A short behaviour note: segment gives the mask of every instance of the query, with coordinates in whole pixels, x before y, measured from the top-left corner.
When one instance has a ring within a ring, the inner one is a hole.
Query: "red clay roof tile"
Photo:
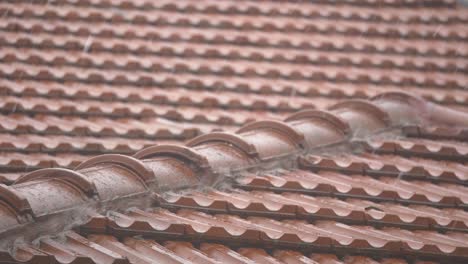
[[[219,172],[211,166],[223,164],[198,155],[199,149],[214,147],[210,141],[202,138],[190,143],[200,146],[193,149],[183,147],[162,145],[148,148],[137,153],[135,157],[145,159],[143,163],[133,158],[112,154],[95,157],[77,167],[78,172],[56,169],[47,169],[34,172],[21,177],[9,188],[26,196],[31,208],[31,214],[38,219],[56,211],[61,211],[87,202],[87,199],[109,201],[125,196],[134,196],[148,191],[150,181],[162,188],[170,188],[186,186],[200,181],[209,184]],[[434,247],[420,243],[432,243],[426,237],[423,242],[394,243],[395,236],[402,239],[402,232],[376,235],[372,228],[363,233],[358,229],[331,222],[318,222],[316,227],[310,224],[300,225],[303,229],[330,230],[320,236],[293,231],[300,222],[288,219],[285,224],[255,215],[272,215],[276,217],[297,219],[301,214],[296,204],[298,197],[284,204],[277,203],[290,196],[278,196],[253,192],[228,194],[229,200],[223,205],[216,203],[215,213],[227,212],[249,217],[243,220],[230,214],[213,218],[191,211],[179,211],[180,216],[167,212],[162,214],[167,224],[148,222],[147,213],[136,212],[127,216],[114,213],[109,228],[115,232],[126,234],[128,227],[134,232],[172,234],[179,232],[216,239],[233,236],[235,240],[260,240],[266,243],[311,243],[316,247],[328,247],[334,243],[351,248],[358,247],[380,248],[390,252],[406,247],[415,255],[427,251],[437,255],[448,253],[463,258],[463,248],[454,240],[445,245]],[[386,201],[401,201],[457,208],[465,203],[465,198],[461,192],[421,181],[418,186],[411,182],[387,176],[376,179],[365,176],[347,176],[328,172],[317,174],[301,171],[296,171],[278,178],[283,184],[259,185],[278,191],[313,190],[320,185],[329,190],[323,194],[336,192],[349,198],[358,197],[362,199]],[[315,120],[317,112],[312,115],[300,115],[287,119],[286,123],[266,121],[252,123],[239,130],[236,136],[227,134],[217,134],[221,140],[230,140],[221,152],[237,147],[243,152],[241,159],[229,164],[233,168],[246,165],[242,160],[255,159],[258,152],[260,160],[266,161],[312,149],[314,146],[304,144],[306,138],[315,136],[315,134],[298,134],[295,129],[301,127],[298,118]],[[339,219],[346,215],[346,221],[377,224],[381,219],[387,222],[393,209],[380,209],[384,215],[368,214],[364,208],[344,212],[337,211],[337,203],[325,212],[326,204],[316,205],[315,217]],[[387,114],[374,105],[353,102],[332,108],[346,107],[354,117],[350,119],[345,115],[325,119],[326,123],[311,123],[316,126],[333,125],[368,119],[368,111],[379,109],[377,121]],[[429,228],[442,228],[455,223],[448,219],[430,217],[423,219],[419,216],[412,216],[411,220],[397,214],[391,225],[422,224]],[[333,158],[331,168],[323,163],[323,158],[319,157],[323,165],[315,166],[313,162],[302,159],[303,169],[318,168],[322,171],[337,168],[342,171],[365,174],[369,169],[365,165],[339,164]],[[184,161],[175,167],[179,170],[179,182],[164,177],[161,173],[171,173],[175,170],[160,170],[169,164],[167,160]],[[362,136],[375,133],[374,125],[368,123],[368,128],[360,132]],[[204,209],[197,202],[186,200],[181,206],[186,207],[188,201],[191,207]],[[299,183],[295,188],[283,187],[290,179]],[[36,203],[58,197],[67,198],[53,203]],[[241,183],[238,187],[250,189],[258,185]],[[390,121],[379,124],[378,131],[390,126]],[[41,192],[40,186],[49,186],[50,192]],[[193,178],[192,183],[186,182],[189,170]],[[266,135],[276,135],[274,145]],[[457,228],[465,228],[465,222],[457,222]],[[9,203],[15,211],[19,208],[17,203]],[[395,209],[410,211],[402,207],[389,207]],[[361,128],[350,126],[354,133]],[[244,201],[240,206],[233,198]],[[260,147],[268,141],[269,148]],[[280,148],[285,143],[290,144],[288,148]],[[270,195],[276,202],[268,203]],[[26,217],[25,213],[18,213],[18,216]],[[306,209],[312,205],[308,200]],[[182,227],[173,226],[173,221]],[[268,148],[276,149],[272,154]],[[224,156],[229,160],[234,156]],[[385,236],[393,238],[386,241]],[[208,156],[210,152],[201,152]],[[403,102],[411,104],[412,100]],[[372,209],[380,207],[371,205]],[[431,164],[426,162],[425,168]]]
[[[0,79],[0,183],[0,206],[0,261],[27,263],[188,263],[418,263],[422,261],[467,262],[466,143],[467,136],[466,47],[468,13],[453,0],[421,1],[410,0],[282,2],[268,1],[194,1],[58,0],[46,2],[1,2]],[[15,248],[9,253],[2,251],[12,244]]]

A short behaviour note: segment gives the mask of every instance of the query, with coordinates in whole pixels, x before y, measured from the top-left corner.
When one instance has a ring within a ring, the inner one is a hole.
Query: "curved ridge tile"
[[[422,98],[402,92],[386,92],[373,97],[372,101],[387,112],[391,120],[393,125],[418,124],[429,117],[427,117],[426,102]]]
[[[28,200],[19,193],[12,188],[3,184],[0,184],[0,201],[2,201],[17,214],[17,216],[23,216],[23,215],[32,213],[31,205],[29,204]]]
[[[32,179],[23,183],[11,185],[15,190],[23,195],[28,201],[32,208],[34,218],[46,221],[50,216],[57,217],[63,217],[68,213],[74,213],[79,206],[94,204],[101,196],[101,192],[99,195],[92,195],[88,192],[87,194],[82,188],[84,186],[78,186],[74,183],[58,177],[49,177],[45,176],[42,178],[36,176],[37,180]],[[56,226],[50,227],[45,227],[45,232],[50,228],[54,229]],[[98,187],[93,191],[98,193]],[[92,186],[94,187],[94,182]]]
[[[310,110],[303,110],[295,113],[287,117],[284,121],[289,122],[302,120],[317,119],[322,120],[332,125],[342,132],[343,134],[347,135],[351,133],[349,125],[342,120],[338,117],[330,113],[325,111],[309,109]]]
[[[255,157],[258,155],[257,151],[253,145],[247,142],[240,136],[232,133],[224,132],[214,132],[207,134],[201,135],[190,140],[185,144],[189,147],[193,147],[197,146],[211,142],[220,142],[224,143],[229,144],[241,150],[250,156]]]
[[[427,126],[433,123],[447,126],[468,127],[468,113],[454,110],[446,107],[442,107],[433,103],[426,101],[420,97],[403,92],[388,92],[375,96],[372,100],[381,107],[384,108],[391,117],[393,122],[398,122],[398,124],[416,124],[424,122]]]
[[[285,119],[285,121],[304,135],[309,147],[311,148],[323,145],[331,144],[346,140],[351,134],[351,129],[348,124],[337,116],[325,111],[313,110],[303,110],[291,115]]]
[[[105,162],[99,163],[99,159],[98,161],[91,161],[96,163],[92,166],[87,167],[83,167],[78,171],[87,177],[86,178],[96,186],[96,190],[99,198],[99,202],[104,203],[109,203],[118,202],[117,200],[121,198],[129,199],[136,198],[140,195],[145,195],[148,191],[148,184],[143,180],[141,175],[138,175],[131,167],[115,164],[110,164]]]
[[[58,179],[63,180],[71,184],[82,191],[86,194],[91,198],[97,194],[96,186],[85,176],[79,172],[67,169],[61,168],[46,168],[34,171],[24,175],[17,179],[13,184],[16,185],[28,182],[44,179]]]
[[[332,112],[347,122],[351,128],[355,137],[360,137],[383,130],[391,126],[391,121],[388,113],[379,108],[378,106],[368,101],[362,100],[347,100],[328,107]]]
[[[156,180],[153,171],[146,167],[144,163],[137,159],[133,157],[124,155],[116,154],[104,154],[102,155],[96,156],[87,160],[83,162],[74,169],[77,170],[81,170],[98,165],[106,164],[110,164],[122,166],[130,170],[141,179],[141,181],[148,185]]]
[[[182,146],[174,145],[155,145],[141,150],[134,154],[134,158],[145,160],[143,159],[148,159],[158,157],[168,157],[166,156],[180,158],[197,165],[201,168],[205,168],[209,167],[208,163],[205,157],[201,156],[190,148]]]
[[[192,147],[199,153],[207,158],[213,169],[219,172],[223,171],[229,173],[230,171],[243,169],[255,163],[259,158],[258,152],[255,146],[247,141],[240,135],[232,133],[222,132],[212,132],[214,133],[205,134],[193,139],[186,143],[187,146]]]
[[[299,146],[304,143],[302,142],[303,138],[303,136],[299,134],[295,130],[285,123],[280,121],[272,120],[265,120],[263,121],[258,121],[252,122],[242,127],[236,131],[236,133],[241,134],[246,134],[250,132],[258,130],[269,129],[277,131],[283,134],[291,133],[290,137],[291,141],[296,143]]]
[[[193,182],[193,184],[198,184],[202,183],[207,184],[211,183],[215,179],[215,174],[207,158],[201,155],[191,148],[177,145],[156,145],[144,149],[136,153],[133,157],[143,160],[147,165],[151,167],[156,175],[158,170],[155,166],[165,166],[163,158],[171,159],[172,173],[179,175],[180,179],[184,179],[184,173],[196,177],[197,183]],[[157,180],[161,180],[160,175]],[[178,183],[174,186],[180,186]]]
[[[254,145],[258,151],[261,159],[268,159],[282,156],[307,149],[307,143],[303,134],[300,133],[287,123],[279,121],[267,120],[263,121],[257,121],[247,124],[235,132],[240,134],[244,137],[246,141]]]
[[[428,107],[429,117],[429,122],[433,124],[437,124],[450,127],[464,128],[468,128],[468,113],[441,106],[433,103],[427,102]]]

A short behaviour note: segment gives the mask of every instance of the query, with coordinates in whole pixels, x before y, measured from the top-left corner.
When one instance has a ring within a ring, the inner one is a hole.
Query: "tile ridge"
[[[0,186],[0,207],[7,207],[0,211],[0,219],[7,219],[5,223],[0,222],[0,233],[5,239],[0,240],[0,246],[9,245],[18,237],[18,232],[22,232],[29,227],[29,232],[38,224],[50,221],[62,221],[67,213],[79,213],[83,221],[75,224],[82,224],[90,218],[82,215],[84,208],[95,212],[129,207],[134,204],[140,206],[151,205],[154,194],[170,190],[200,186],[213,185],[240,171],[257,170],[266,166],[282,166],[283,162],[320,147],[349,142],[350,138],[363,138],[390,129],[400,128],[406,125],[428,125],[468,127],[468,114],[443,107],[427,101],[419,97],[399,92],[382,93],[371,100],[348,100],[331,107],[329,112],[307,110],[294,114],[282,121],[258,121],[247,124],[235,133],[224,133],[216,132],[200,136],[188,142],[186,146],[168,145],[159,145],[146,148],[138,152],[132,157],[124,155],[106,154],[92,158],[84,162],[74,170],[51,168],[32,172],[24,175],[8,187]],[[71,227],[64,223],[60,230],[41,230],[47,234],[58,232]],[[17,224],[11,224],[11,211]],[[31,234],[31,239],[43,234]]]

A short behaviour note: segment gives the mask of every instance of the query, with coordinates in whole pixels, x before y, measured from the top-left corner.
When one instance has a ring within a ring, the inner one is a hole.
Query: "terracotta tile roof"
[[[3,243],[11,243],[18,238],[17,232],[23,232],[22,238],[28,240],[42,235],[53,234],[75,226],[76,230],[63,233],[62,243],[52,238],[43,238],[38,246],[20,245],[14,255],[4,258],[34,262],[53,258],[60,263],[89,260],[98,263],[105,260],[132,262],[165,259],[176,261],[181,258],[206,263],[234,258],[241,262],[258,261],[281,261],[287,252],[297,258],[317,257],[316,253],[331,253],[368,261],[372,258],[401,258],[402,254],[418,259],[443,261],[463,261],[468,258],[466,236],[468,220],[465,210],[467,202],[465,173],[466,147],[462,140],[458,145],[442,140],[401,137],[408,123],[426,127],[433,125],[466,125],[466,115],[403,93],[385,93],[370,100],[347,100],[331,106],[329,112],[306,110],[290,115],[282,121],[257,121],[244,126],[234,133],[216,132],[196,137],[184,146],[167,144],[148,147],[136,153],[133,157],[115,154],[96,156],[81,163],[73,170],[55,168],[39,170],[23,175],[10,185],[1,185]],[[134,243],[142,243],[159,249],[145,253],[135,251]],[[164,247],[151,240],[135,240],[135,235],[162,241]],[[174,238],[193,242],[171,242]],[[430,142],[422,147],[414,147],[425,141]],[[71,223],[63,223],[64,219],[73,219]],[[446,138],[458,139],[449,133]],[[216,188],[204,190],[208,185]],[[173,192],[183,187],[183,192]],[[397,260],[406,263],[406,258]],[[135,241],[128,245],[124,241]]]
[[[455,0],[384,0],[308,1],[157,1],[96,0],[6,1],[0,4],[0,263],[466,263],[468,259],[468,166],[468,81],[467,10],[459,7]]]

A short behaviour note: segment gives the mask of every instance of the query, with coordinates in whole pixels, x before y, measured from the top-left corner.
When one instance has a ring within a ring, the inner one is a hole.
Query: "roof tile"
[[[215,263],[417,263],[421,261],[466,262],[467,254],[466,139],[467,114],[466,67],[467,13],[452,0],[429,1],[397,0],[336,2],[325,0],[308,3],[233,1],[187,1],[57,0],[49,2],[7,1],[0,4],[1,21],[0,88],[2,121],[0,127],[0,180],[9,186],[0,184],[0,259],[15,263],[179,263],[192,262]],[[11,254],[1,251],[12,245]]]

